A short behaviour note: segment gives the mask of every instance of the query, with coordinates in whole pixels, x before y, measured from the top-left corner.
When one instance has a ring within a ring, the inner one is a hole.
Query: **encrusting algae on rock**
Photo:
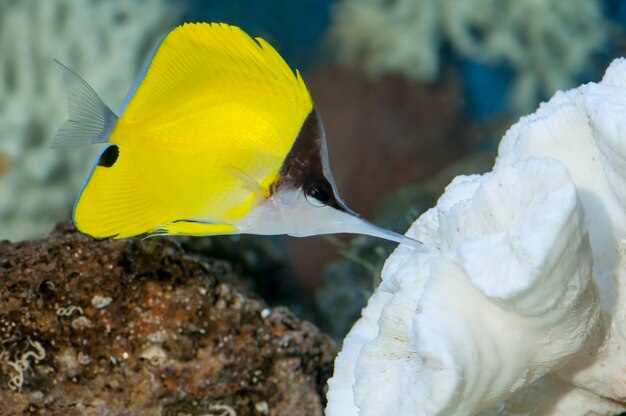
[[[186,255],[175,242],[168,239],[95,240],[78,232],[68,223],[58,226],[51,236],[39,242],[0,243],[0,414],[18,414],[25,412],[65,415],[102,414],[212,414],[229,409],[237,414],[265,415],[269,414],[320,415],[324,405],[323,386],[331,371],[335,349],[331,341],[311,324],[301,321],[284,308],[269,308],[261,301],[248,298],[219,280],[228,268],[212,267]]]

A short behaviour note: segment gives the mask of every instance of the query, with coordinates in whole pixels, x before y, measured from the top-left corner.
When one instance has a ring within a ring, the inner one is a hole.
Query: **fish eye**
[[[315,206],[320,207],[326,206],[331,202],[333,195],[332,187],[328,181],[324,178],[316,178],[309,181],[306,185],[304,189],[304,193],[306,198],[308,202]]]

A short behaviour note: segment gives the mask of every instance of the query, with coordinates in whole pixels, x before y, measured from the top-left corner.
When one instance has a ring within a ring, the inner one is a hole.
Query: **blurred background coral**
[[[221,21],[240,26],[250,34],[270,41],[292,67],[300,68],[325,123],[332,167],[340,191],[352,207],[379,224],[403,232],[413,220],[432,205],[453,176],[464,173],[479,173],[491,168],[496,145],[507,127],[556,91],[601,78],[601,69],[626,50],[626,3],[618,0],[463,0],[279,0],[272,2],[253,0],[212,1],[206,0],[0,0],[0,239],[18,240],[42,238],[57,222],[71,217],[72,205],[99,149],[49,150],[50,139],[66,117],[66,100],[61,78],[52,58],[57,58],[81,74],[114,110],[119,107],[143,60],[161,34],[184,21]],[[249,280],[245,285],[273,304],[286,304],[340,340],[354,320],[377,282],[378,271],[394,244],[368,237],[332,236],[305,238],[235,236],[180,240],[187,248],[207,258],[227,258]]]

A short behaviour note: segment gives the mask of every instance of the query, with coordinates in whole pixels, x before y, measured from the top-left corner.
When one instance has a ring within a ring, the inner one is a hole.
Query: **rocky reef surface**
[[[0,242],[0,414],[104,415],[108,414],[157,415],[317,415],[323,412],[326,379],[331,375],[335,347],[331,340],[310,323],[298,319],[284,307],[268,308],[262,300],[243,294],[224,281],[232,280],[230,264],[217,260],[207,263],[185,253],[175,241],[165,239],[95,240],[76,231],[70,223],[59,225],[49,237],[40,241],[15,243]]]

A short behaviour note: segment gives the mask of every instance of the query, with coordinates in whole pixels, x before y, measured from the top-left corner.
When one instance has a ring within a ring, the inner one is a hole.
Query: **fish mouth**
[[[317,230],[319,234],[342,233],[346,233],[366,235],[387,240],[417,248],[422,246],[422,242],[385,228],[376,225],[366,220],[359,214],[350,208],[340,198],[336,198],[334,206],[325,207],[327,211],[325,216],[326,221],[324,225],[320,225]]]
[[[375,237],[395,242],[417,248],[422,247],[422,242],[412,238],[373,224],[364,219],[360,216],[354,218],[358,220],[351,232]]]
[[[378,226],[364,219],[362,215],[356,212],[350,208],[335,190],[335,201],[334,208],[348,215],[355,220],[351,226],[351,233],[366,235],[375,237],[411,246],[416,248],[422,246],[422,242],[419,241],[405,235],[400,234],[391,230]]]

